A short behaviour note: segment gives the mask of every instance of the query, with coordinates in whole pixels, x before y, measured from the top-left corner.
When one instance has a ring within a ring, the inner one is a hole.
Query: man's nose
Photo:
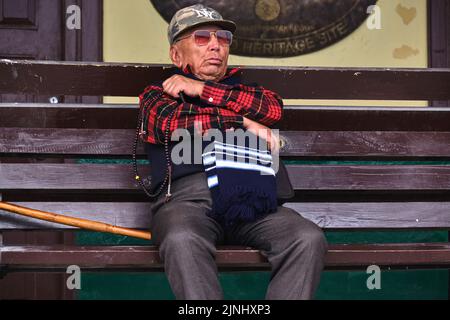
[[[219,44],[218,39],[216,35],[217,34],[211,33],[210,41],[209,41],[208,45],[210,50],[218,50],[220,45]]]

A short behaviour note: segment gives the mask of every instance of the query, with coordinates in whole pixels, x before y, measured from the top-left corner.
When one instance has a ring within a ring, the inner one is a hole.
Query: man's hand
[[[263,125],[256,122],[245,117],[243,117],[243,126],[248,130],[259,137],[260,137],[266,140],[268,145],[268,149],[270,149],[272,153],[273,154],[277,154],[279,153],[280,143],[279,137],[273,133],[271,129]]]
[[[182,90],[187,96],[196,97],[201,95],[203,91],[204,86],[204,82],[199,81],[188,78],[181,75],[174,75],[169,78],[163,82],[163,88],[164,92],[176,98],[179,98],[179,94]]]

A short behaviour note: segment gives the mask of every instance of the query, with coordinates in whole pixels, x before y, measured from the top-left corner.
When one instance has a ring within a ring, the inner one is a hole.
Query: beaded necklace
[[[139,112],[135,138],[133,146],[133,152],[132,156],[133,160],[133,166],[135,179],[139,184],[144,191],[147,196],[153,200],[160,195],[162,191],[168,182],[168,186],[165,201],[166,202],[170,201],[172,195],[170,191],[171,191],[171,184],[172,168],[171,161],[169,153],[169,145],[170,127],[172,119],[177,109],[176,105],[169,115],[165,132],[164,139],[164,146],[167,166],[166,167],[166,174],[163,182],[159,188],[156,192],[152,194],[147,188],[141,178],[138,172],[136,156],[137,150],[137,145],[140,137],[141,137],[147,133],[143,127],[143,113]],[[184,98],[183,93],[180,92],[180,96],[183,102],[185,102]]]

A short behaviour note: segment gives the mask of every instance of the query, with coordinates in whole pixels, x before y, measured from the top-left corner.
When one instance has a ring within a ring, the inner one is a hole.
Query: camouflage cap
[[[234,33],[236,26],[234,22],[228,20],[224,20],[222,16],[215,10],[200,4],[196,4],[191,6],[180,9],[174,14],[168,27],[168,35],[169,43],[172,45],[177,37],[184,31],[200,25],[217,25]]]

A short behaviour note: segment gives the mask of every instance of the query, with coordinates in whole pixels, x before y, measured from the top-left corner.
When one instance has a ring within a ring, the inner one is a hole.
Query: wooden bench
[[[285,106],[283,119],[278,125],[284,145],[281,151],[282,159],[287,162],[289,174],[296,192],[296,197],[286,204],[326,230],[449,230],[450,224],[450,109],[429,107],[381,107]],[[149,202],[134,180],[131,163],[80,163],[80,159],[97,159],[130,160],[138,109],[137,105],[21,103],[2,103],[0,107],[0,192],[1,200],[33,208],[81,217],[131,228],[148,229]],[[450,100],[450,69],[255,68],[244,68],[243,75],[246,82],[257,82],[277,92],[286,99],[302,98],[307,99]],[[58,96],[61,102],[65,96],[137,96],[150,81],[168,77],[168,66],[100,63],[77,63],[0,60],[0,93],[40,96]],[[0,264],[3,272],[63,270],[73,264],[87,270],[162,270],[157,247],[149,245],[107,245],[103,246],[59,245],[4,245],[0,243]],[[330,245],[325,267],[340,269],[366,268],[374,264],[388,268],[407,267],[447,267],[450,263],[450,243],[368,243]],[[220,268],[256,270],[269,268],[268,263],[256,249],[242,247],[219,247],[217,261]],[[40,230],[72,231],[76,229],[7,213],[0,211],[0,232]],[[146,159],[142,146],[139,151],[140,159]],[[150,166],[143,164],[140,171],[148,172]]]

